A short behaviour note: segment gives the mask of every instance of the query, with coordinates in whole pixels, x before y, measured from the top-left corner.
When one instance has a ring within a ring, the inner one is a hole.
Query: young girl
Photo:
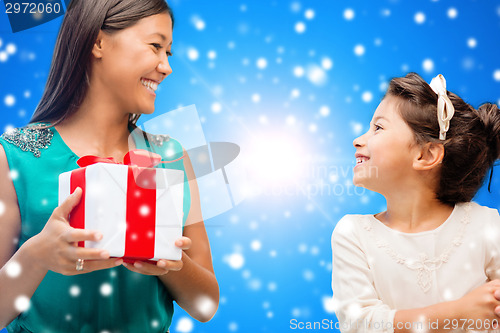
[[[487,172],[499,157],[500,113],[496,104],[483,104],[477,111],[456,95],[447,91],[444,77],[439,75],[428,85],[418,74],[411,73],[403,78],[396,78],[391,81],[386,95],[376,110],[367,133],[354,140],[356,164],[354,168],[354,184],[382,194],[387,200],[387,211],[374,215],[347,215],[339,221],[332,235],[333,262],[332,285],[339,326],[342,332],[409,332],[485,330],[496,328],[500,314],[500,274],[500,219],[498,211],[470,202],[482,184]]]
[[[209,321],[218,307],[219,291],[212,265],[209,243],[201,216],[198,192],[193,177],[193,171],[187,155],[177,141],[163,136],[154,136],[144,133],[138,136],[135,124],[140,114],[153,112],[157,86],[172,72],[168,59],[171,54],[173,18],[170,8],[164,0],[72,0],[60,29],[45,91],[29,126],[4,133],[0,140],[0,201],[6,208],[0,215],[0,328],[7,326],[8,332],[167,332],[171,323],[174,300],[192,316],[201,321]],[[68,215],[80,200],[82,192],[79,188],[58,207],[58,174],[76,169],[79,156],[94,155],[123,161],[124,155],[132,148],[151,149],[161,154],[164,160],[171,160],[165,167],[185,170],[183,236],[174,244],[184,250],[180,261],[160,260],[155,264],[144,262],[124,263],[122,259],[112,258],[106,250],[76,247],[79,241],[97,241],[102,237],[97,230],[75,229],[69,226]]]

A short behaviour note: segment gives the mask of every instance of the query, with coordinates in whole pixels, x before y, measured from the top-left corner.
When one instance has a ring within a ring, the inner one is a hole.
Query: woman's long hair
[[[52,61],[45,89],[41,99],[29,123],[42,122],[48,122],[55,125],[73,114],[81,105],[89,88],[91,72],[91,53],[100,30],[106,33],[111,34],[120,30],[130,27],[143,18],[162,13],[168,13],[172,20],[172,28],[174,22],[173,13],[165,0],[72,0],[67,10],[57,38]],[[140,116],[132,113],[129,118],[129,123],[134,124]]]

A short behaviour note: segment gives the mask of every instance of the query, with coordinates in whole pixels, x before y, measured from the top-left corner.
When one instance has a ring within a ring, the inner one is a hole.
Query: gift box
[[[147,151],[135,150],[128,153],[124,159],[124,164],[119,164],[111,158],[102,158],[91,156],[82,157],[78,162],[81,168],[59,175],[59,205],[78,187],[82,188],[83,192],[81,201],[70,214],[70,225],[75,228],[81,228],[100,231],[104,237],[98,242],[91,241],[79,242],[79,247],[107,249],[112,257],[121,257],[130,262],[135,260],[154,261],[161,259],[180,260],[183,251],[174,245],[175,241],[182,237],[184,181],[184,171],[172,169],[152,168],[161,161],[161,156]]]

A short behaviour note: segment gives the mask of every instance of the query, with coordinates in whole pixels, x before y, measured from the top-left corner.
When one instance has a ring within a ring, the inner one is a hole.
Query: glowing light
[[[421,12],[417,12],[414,17],[415,22],[418,24],[423,24],[425,22],[426,18],[425,14]]]
[[[259,58],[257,61],[257,68],[261,69],[265,69],[267,66],[267,60],[264,58]]]
[[[192,331],[194,327],[193,321],[189,318],[187,317],[183,317],[179,319],[176,326],[176,332],[187,333],[192,332]]]
[[[74,285],[70,287],[69,292],[71,296],[76,297],[80,295],[81,291],[80,287],[76,285]]]
[[[469,38],[467,41],[467,43],[468,47],[473,48],[475,48],[477,45],[477,40],[474,38]]]
[[[363,45],[359,44],[355,46],[354,51],[355,55],[360,56],[364,55],[365,51],[365,47]]]
[[[306,27],[305,23],[301,22],[297,22],[295,25],[295,31],[299,34],[301,34],[305,32],[306,28]]]
[[[228,264],[231,268],[236,270],[242,268],[243,266],[245,261],[243,256],[239,253],[234,253],[226,257],[226,260]]]
[[[295,68],[294,66],[293,72],[294,76],[299,77],[299,78],[303,76],[305,73],[305,72],[304,68],[300,66],[296,66]]]
[[[29,309],[30,305],[30,299],[27,297],[23,295],[21,296],[19,296],[15,299],[14,304],[15,309],[20,312],[23,312]]]
[[[217,55],[216,51],[212,50],[211,50],[207,53],[207,57],[211,60],[212,60],[216,59]]]
[[[6,62],[8,60],[8,56],[7,52],[3,51],[1,51],[0,54],[0,62]]]
[[[425,59],[422,64],[423,69],[427,72],[432,72],[434,69],[434,62],[430,59]]]
[[[500,81],[500,69],[496,69],[493,74],[494,80],[496,81]]]
[[[6,264],[6,274],[11,278],[18,278],[22,271],[22,268],[20,264],[16,261],[11,261]]]
[[[213,300],[206,296],[200,296],[202,297],[198,297],[195,301],[195,306],[197,310],[201,313],[206,316],[212,316],[215,312],[217,308],[216,304]]]
[[[362,98],[363,102],[367,103],[371,102],[373,98],[373,94],[369,91],[365,91],[362,95]]]
[[[192,47],[190,47],[187,52],[188,59],[192,61],[196,61],[199,57],[199,53],[198,50]]]
[[[346,8],[348,9],[345,9],[343,14],[344,18],[345,19],[349,21],[353,19],[354,19],[355,15],[355,13],[353,9],[350,8]]]
[[[7,107],[11,107],[15,104],[16,100],[14,96],[11,94],[7,95],[6,95],[4,99],[4,102]]]
[[[6,207],[4,203],[2,203],[4,202],[0,200],[0,216],[1,216],[5,213]]]
[[[111,295],[112,291],[113,291],[112,286],[108,283],[103,283],[100,287],[100,291],[101,295],[106,297],[110,295]]]
[[[315,11],[311,9],[308,9],[306,10],[304,15],[306,19],[311,20],[315,17]]]
[[[324,85],[325,84],[327,80],[327,76],[324,70],[320,67],[316,65],[309,65],[307,71],[307,77],[310,82],[318,86]]]
[[[326,117],[329,116],[330,112],[330,108],[328,106],[324,105],[320,107],[319,112],[322,117]]]
[[[451,8],[448,9],[447,14],[450,19],[454,19],[458,16],[458,12],[456,8],[451,7]]]
[[[148,216],[150,214],[151,210],[149,206],[145,204],[146,205],[142,205],[139,209],[139,212],[141,216]]]
[[[326,57],[324,57],[321,62],[321,64],[322,68],[326,70],[330,70],[333,66],[333,62],[330,58]]]
[[[259,251],[261,249],[262,245],[260,241],[258,240],[254,240],[252,241],[250,246],[253,251]]]
[[[211,107],[212,112],[217,114],[221,112],[222,108],[221,104],[218,102],[214,102]]]
[[[7,54],[12,55],[16,53],[17,49],[16,45],[11,43],[10,43],[6,46],[6,50]]]

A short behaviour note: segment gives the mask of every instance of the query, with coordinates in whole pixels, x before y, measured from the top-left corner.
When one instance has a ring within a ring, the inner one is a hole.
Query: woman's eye
[[[168,57],[169,57],[173,56],[173,52],[171,51],[167,51],[166,53]]]
[[[161,45],[156,43],[152,43],[151,45],[155,47],[157,50],[161,49],[162,46]]]

